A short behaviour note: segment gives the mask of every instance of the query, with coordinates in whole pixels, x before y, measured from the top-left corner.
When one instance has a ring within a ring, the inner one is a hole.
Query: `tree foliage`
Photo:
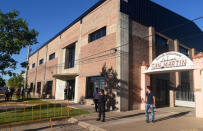
[[[2,77],[1,79],[0,77],[0,87],[6,86],[5,85],[6,83],[5,82]]]
[[[11,76],[13,75],[13,71],[16,67],[17,61],[11,57],[13,56],[11,55],[18,54],[19,54],[21,49],[25,47],[30,44],[31,45],[37,43],[37,41],[36,37],[38,34],[38,32],[33,29],[30,30],[26,21],[21,18],[18,17],[19,14],[18,11],[14,10],[11,11],[6,13],[4,13],[0,11],[0,71],[1,75],[0,77],[1,79],[3,75],[7,75]]]
[[[10,89],[11,87],[14,88],[18,88],[23,86],[24,79],[21,74],[17,75],[18,76],[15,75],[8,80],[7,85]]]
[[[21,65],[22,68],[26,68],[28,66],[28,62],[26,61],[24,62],[22,62]]]

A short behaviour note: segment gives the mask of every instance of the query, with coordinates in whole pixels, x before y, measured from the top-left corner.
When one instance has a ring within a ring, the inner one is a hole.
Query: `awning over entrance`
[[[73,79],[79,75],[80,74],[74,73],[65,73],[61,74],[57,74],[53,75],[54,78],[62,80],[69,80]]]
[[[178,52],[172,51],[168,52],[167,52],[160,55],[154,59],[154,60],[150,66],[145,73],[149,74],[160,73],[170,72],[179,71],[193,70],[194,69],[194,65],[190,58],[189,58],[183,54]]]

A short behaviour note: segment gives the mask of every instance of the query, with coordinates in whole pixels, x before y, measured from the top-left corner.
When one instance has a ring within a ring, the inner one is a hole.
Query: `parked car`
[[[5,94],[6,90],[8,90],[8,87],[0,87],[0,94]]]

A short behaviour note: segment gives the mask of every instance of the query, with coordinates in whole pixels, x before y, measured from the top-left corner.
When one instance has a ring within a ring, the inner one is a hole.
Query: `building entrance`
[[[75,94],[75,79],[73,80],[67,80],[66,83],[67,85],[64,91],[64,95],[65,99],[74,100]]]
[[[159,56],[155,58],[149,67],[145,72],[147,74],[151,74],[150,77],[152,76],[151,82],[151,86],[155,88],[155,95],[157,99],[157,106],[168,105],[169,101],[169,87],[175,87],[175,94],[172,93],[170,97],[176,97],[172,99],[171,106],[173,106],[174,100],[175,99],[175,105],[180,106],[185,106],[194,107],[194,93],[190,83],[192,79],[190,79],[189,71],[194,70],[194,65],[190,58],[181,53],[173,51],[171,51],[159,55]],[[174,76],[173,81],[175,80],[175,83],[171,82],[170,75],[169,73],[173,73],[171,72],[179,72],[178,76]],[[166,74],[167,73],[169,74],[167,76],[162,74]],[[169,85],[169,83],[173,83]]]
[[[152,90],[155,96],[156,100],[156,106],[159,107],[164,107],[169,106],[169,74],[159,74],[155,75],[152,75],[150,76],[151,80],[150,80],[151,82]]]

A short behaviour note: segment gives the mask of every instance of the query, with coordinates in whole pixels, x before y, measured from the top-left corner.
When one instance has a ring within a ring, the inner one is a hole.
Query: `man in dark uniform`
[[[100,121],[101,119],[101,114],[103,117],[102,122],[105,122],[105,109],[106,97],[104,93],[104,91],[102,88],[99,92],[99,96],[98,105],[99,113],[97,121]]]

